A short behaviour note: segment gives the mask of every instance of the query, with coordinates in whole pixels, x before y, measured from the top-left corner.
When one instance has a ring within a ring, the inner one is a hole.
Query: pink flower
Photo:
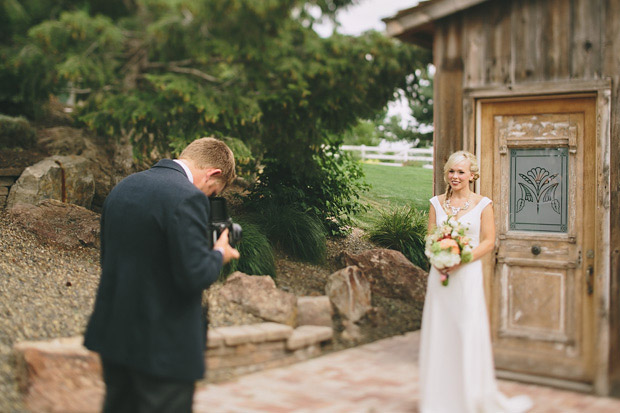
[[[444,250],[450,249],[453,254],[459,255],[460,253],[460,249],[458,243],[453,239],[449,238],[445,238],[441,240],[440,239],[439,244],[441,249]]]

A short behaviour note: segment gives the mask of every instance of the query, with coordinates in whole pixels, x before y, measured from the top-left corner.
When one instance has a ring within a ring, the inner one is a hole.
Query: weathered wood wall
[[[610,182],[609,190],[611,247],[611,311],[609,315],[611,326],[610,378],[612,394],[620,396],[620,156],[620,32],[620,0],[492,0],[435,22],[435,33],[433,51],[436,68],[435,113],[435,194],[445,191],[442,167],[450,153],[461,148],[473,150],[473,136],[466,123],[474,111],[462,98],[468,90],[484,88],[510,89],[516,86],[538,82],[563,82],[611,79]]]
[[[611,261],[610,265],[611,273],[611,287],[610,291],[611,303],[610,319],[611,325],[610,375],[611,393],[616,396],[620,396],[620,150],[620,89],[620,0],[605,0],[604,4],[605,20],[601,29],[604,41],[602,48],[602,60],[603,76],[610,77],[612,81],[611,124],[611,151],[610,168],[611,182],[610,188],[611,228]]]

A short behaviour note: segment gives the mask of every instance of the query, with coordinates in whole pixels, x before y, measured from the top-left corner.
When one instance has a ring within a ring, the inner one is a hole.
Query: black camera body
[[[224,230],[229,228],[229,243],[234,249],[242,238],[242,227],[238,224],[233,222],[228,214],[225,197],[209,197],[211,210],[208,227],[211,238],[211,246],[213,246]]]

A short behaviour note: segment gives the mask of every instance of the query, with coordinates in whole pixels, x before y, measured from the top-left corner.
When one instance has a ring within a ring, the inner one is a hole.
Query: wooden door
[[[594,344],[593,278],[596,252],[594,246],[596,173],[595,162],[596,138],[595,97],[581,96],[480,101],[480,125],[481,193],[493,198],[497,232],[496,254],[485,261],[485,276],[496,368],[528,380],[589,387],[594,379]]]

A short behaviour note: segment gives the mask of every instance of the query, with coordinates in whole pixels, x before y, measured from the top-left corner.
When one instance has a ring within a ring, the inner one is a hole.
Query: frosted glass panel
[[[545,148],[543,149],[510,149],[510,230],[518,230],[553,232],[567,232],[568,148]]]

